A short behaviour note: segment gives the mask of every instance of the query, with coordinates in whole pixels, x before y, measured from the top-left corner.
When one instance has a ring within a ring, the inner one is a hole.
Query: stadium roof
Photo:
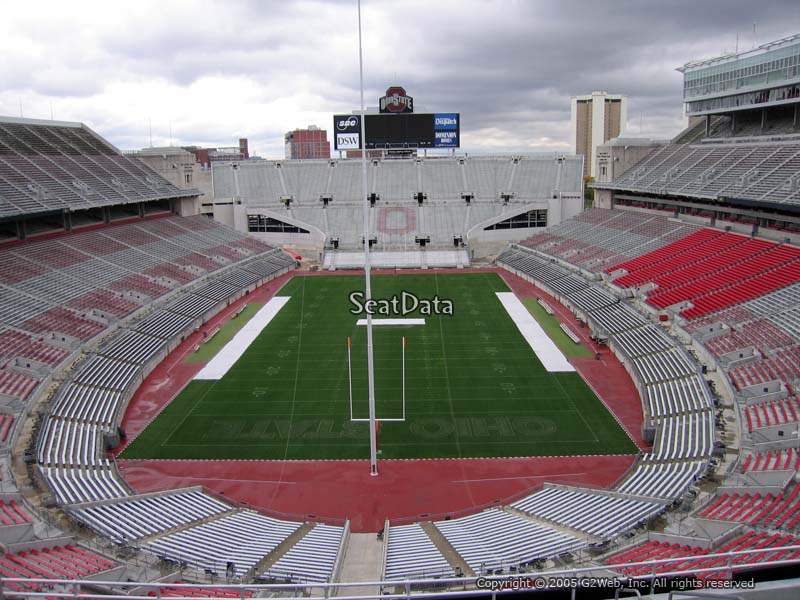
[[[725,54],[720,56],[688,62],[675,70],[683,73],[694,69],[732,61],[747,57],[764,53],[782,46],[791,44],[800,41],[800,33],[766,43],[752,49],[745,51]]]

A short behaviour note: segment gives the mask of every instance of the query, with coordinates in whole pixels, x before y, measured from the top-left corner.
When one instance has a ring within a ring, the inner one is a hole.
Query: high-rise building
[[[627,116],[627,96],[615,95],[600,91],[596,91],[589,95],[571,97],[571,122],[572,140],[574,144],[575,153],[584,156],[584,176],[595,176],[595,163],[597,146],[619,136],[623,133]]]
[[[316,126],[311,125],[306,129],[299,129],[285,133],[285,155],[286,159],[330,159],[330,144],[327,138],[327,131],[323,130]]]

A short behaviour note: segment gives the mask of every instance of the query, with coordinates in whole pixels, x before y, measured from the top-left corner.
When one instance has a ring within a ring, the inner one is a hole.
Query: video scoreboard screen
[[[365,122],[365,149],[416,148],[458,148],[460,144],[460,113],[399,113],[397,114],[367,114]],[[334,150],[358,150],[362,148],[361,139],[361,124],[359,115],[334,115]]]

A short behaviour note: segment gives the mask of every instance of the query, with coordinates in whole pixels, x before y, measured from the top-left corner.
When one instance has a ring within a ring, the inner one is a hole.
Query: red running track
[[[505,504],[540,489],[545,481],[604,488],[612,487],[626,473],[636,458],[633,454],[500,459],[380,460],[378,477],[370,477],[368,461],[161,460],[118,460],[123,478],[139,493],[199,485],[226,497],[230,501],[276,516],[338,523],[349,517],[353,532],[375,532],[383,528],[386,519],[398,522],[471,514],[492,505]],[[131,440],[173,399],[203,365],[182,363],[202,338],[202,331],[211,331],[229,319],[246,302],[269,300],[292,276],[325,276],[328,272],[296,272],[279,277],[221,311],[197,332],[192,334],[151,373],[131,400],[121,426]],[[641,439],[642,408],[635,388],[626,371],[607,348],[595,345],[568,310],[533,285],[501,269],[473,269],[465,272],[498,272],[519,297],[541,297],[547,300],[564,322],[568,322],[600,359],[572,359],[573,363],[641,448],[647,447]],[[374,271],[376,273],[466,273],[462,270]],[[359,274],[358,270],[334,274]],[[114,450],[117,455],[124,446]]]

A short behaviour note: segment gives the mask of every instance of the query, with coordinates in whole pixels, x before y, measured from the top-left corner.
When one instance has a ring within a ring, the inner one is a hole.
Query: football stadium
[[[740,52],[689,62],[680,68],[689,126],[668,141],[613,139],[597,148],[592,205],[585,205],[584,155],[469,155],[458,153],[462,114],[416,112],[403,87],[389,87],[378,114],[332,115],[338,158],[313,160],[226,158],[209,163],[207,192],[168,179],[139,153],[122,153],[95,129],[78,122],[0,116],[0,590],[3,597],[485,597],[524,591],[545,598],[604,598],[720,588],[719,597],[797,598],[800,539],[800,34]],[[452,150],[427,156],[426,147]]]

